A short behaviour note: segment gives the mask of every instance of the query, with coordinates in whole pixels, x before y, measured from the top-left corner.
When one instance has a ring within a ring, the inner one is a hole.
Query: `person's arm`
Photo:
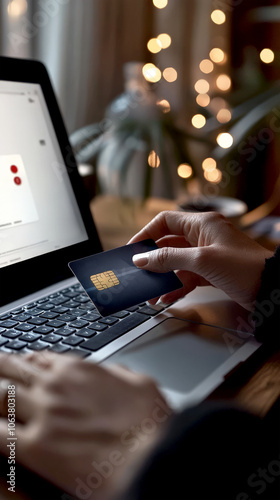
[[[19,463],[76,498],[92,500],[113,500],[119,492],[123,491],[160,437],[172,413],[154,382],[149,378],[118,366],[103,367],[69,356],[63,356],[48,352],[29,355],[0,354],[0,453],[9,457],[11,449],[7,444],[15,444],[11,454],[15,459],[15,467]],[[14,441],[8,431],[15,428]],[[16,422],[14,422],[13,409],[15,408]]]
[[[166,272],[174,269],[183,283],[183,288],[161,297],[162,302],[170,303],[182,297],[198,286],[209,284],[221,289],[230,297],[249,311],[253,311],[266,259],[270,258],[273,253],[242,233],[222,216],[216,213],[207,213],[197,214],[181,212],[162,212],[128,242],[133,243],[148,238],[155,240],[160,249],[134,256],[134,263],[139,268],[157,272]]]

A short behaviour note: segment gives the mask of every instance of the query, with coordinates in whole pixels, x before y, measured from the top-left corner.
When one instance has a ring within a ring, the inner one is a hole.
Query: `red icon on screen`
[[[18,172],[18,167],[14,165],[13,164],[10,168],[11,172],[15,174]]]
[[[22,181],[21,182],[21,178],[16,176],[14,179],[14,181],[16,185],[20,185]]]
[[[12,165],[11,164],[10,169],[13,174],[17,174],[18,172],[18,167],[16,165]],[[19,176],[15,176],[14,179],[14,183],[19,186],[20,184],[21,186],[22,181],[20,177]]]

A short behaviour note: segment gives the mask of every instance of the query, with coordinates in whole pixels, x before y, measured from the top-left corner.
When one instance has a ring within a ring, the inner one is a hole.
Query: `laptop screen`
[[[73,276],[68,267],[70,261],[102,251],[102,247],[89,208],[88,198],[78,172],[77,167],[49,76],[43,64],[38,61],[0,57],[0,306],[8,304],[20,298]]]
[[[0,242],[0,267],[8,266],[18,262],[81,242],[88,238],[87,232],[82,219],[67,171],[40,84],[18,82],[0,81]]]

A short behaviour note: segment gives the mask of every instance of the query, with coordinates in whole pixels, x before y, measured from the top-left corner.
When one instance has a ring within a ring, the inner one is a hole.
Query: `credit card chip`
[[[103,290],[116,286],[120,284],[119,280],[113,271],[110,270],[108,271],[90,276],[90,278],[97,290]]]

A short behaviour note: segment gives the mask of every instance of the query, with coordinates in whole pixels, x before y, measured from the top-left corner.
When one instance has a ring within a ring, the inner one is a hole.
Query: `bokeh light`
[[[214,48],[210,51],[209,56],[212,61],[216,63],[220,63],[224,61],[225,59],[225,53],[222,49],[218,48]]]
[[[233,142],[233,138],[231,134],[229,133],[220,133],[217,138],[217,142],[219,146],[225,149],[229,148],[232,146]]]
[[[224,74],[222,74],[217,77],[216,82],[217,88],[222,91],[228,91],[231,87],[231,79],[228,75]]]
[[[153,149],[149,154],[148,159],[148,163],[150,167],[154,168],[158,168],[160,164],[160,159],[159,157]]]
[[[156,38],[152,38],[148,41],[147,46],[148,50],[152,53],[157,53],[161,51],[162,47],[161,42]]]
[[[210,96],[207,94],[198,94],[196,98],[196,101],[199,106],[203,107],[207,107],[209,105],[210,101]]]
[[[144,78],[148,81],[154,83],[158,82],[161,78],[161,71],[155,65],[151,63],[148,63],[143,66],[142,71]]]
[[[206,123],[206,119],[204,115],[200,114],[197,114],[193,116],[191,120],[192,124],[195,128],[199,129],[204,127]]]
[[[154,6],[158,8],[159,9],[165,8],[167,6],[168,2],[168,0],[153,0],[153,2]]]
[[[210,86],[207,80],[203,79],[199,79],[195,84],[194,87],[197,92],[197,93],[201,94],[205,94],[209,91],[210,87]]]
[[[177,80],[178,74],[177,76],[177,71],[172,67],[168,67],[163,70],[163,76],[166,81],[170,83],[171,83]]]
[[[217,114],[217,120],[221,123],[226,123],[230,121],[232,116],[231,111],[228,109],[223,108],[219,110]]]
[[[211,18],[214,23],[218,25],[225,23],[226,19],[226,15],[223,11],[219,9],[215,9],[211,14]]]
[[[25,0],[13,0],[9,2],[7,8],[8,15],[12,17],[18,17],[22,15],[27,11],[28,7],[27,1]]]
[[[200,62],[199,67],[202,72],[206,74],[208,74],[212,72],[214,68],[214,65],[212,61],[208,59],[205,59]]]
[[[169,101],[165,99],[162,99],[157,101],[157,105],[161,107],[163,112],[163,113],[167,113],[170,112],[171,108]]]
[[[160,33],[157,38],[160,43],[162,48],[164,49],[168,48],[171,44],[172,39],[171,38],[167,33]]]
[[[274,61],[275,56],[274,52],[270,49],[268,48],[264,48],[260,53],[260,57],[261,61],[267,64],[268,64]]]
[[[185,179],[189,178],[193,174],[193,170],[191,166],[185,163],[182,164],[177,167],[177,172],[180,177]]]
[[[202,163],[202,167],[204,171],[208,171],[209,172],[215,170],[217,166],[217,163],[215,159],[211,157],[207,157]]]
[[[212,183],[219,183],[222,179],[222,173],[219,169],[215,169],[211,171],[204,171],[204,176],[206,180]]]

